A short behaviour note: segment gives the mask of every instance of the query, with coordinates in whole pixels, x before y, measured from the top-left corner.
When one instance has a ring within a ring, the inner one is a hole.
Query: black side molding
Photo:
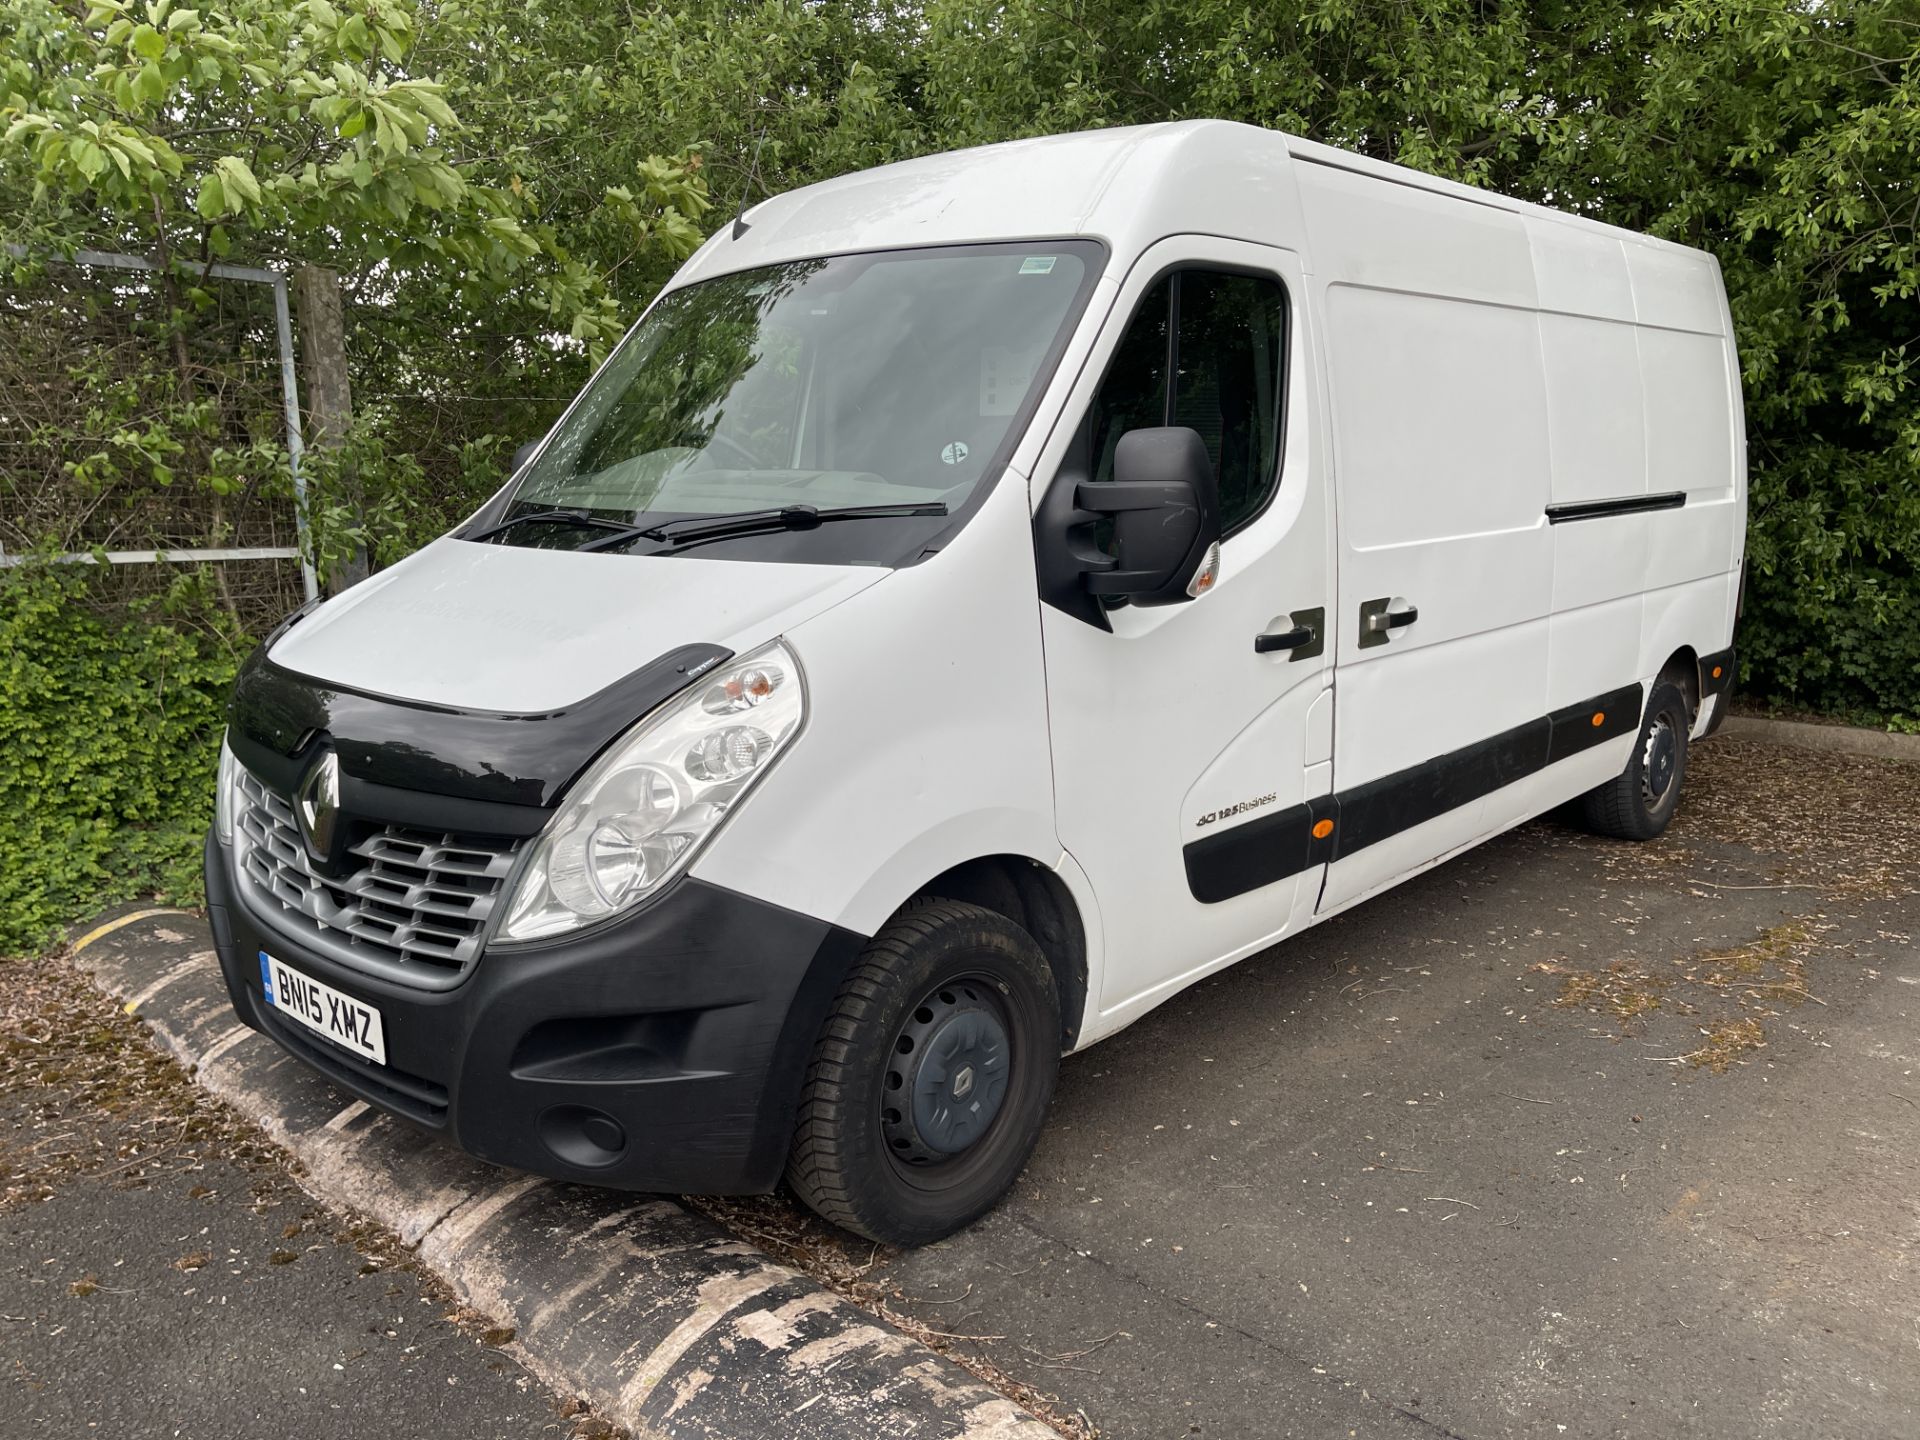
[[[1716,695],[1724,697],[1715,707],[1702,737],[1711,736],[1721,728],[1728,716],[1736,674],[1736,653],[1733,647],[1700,657],[1701,704]]]
[[[1702,698],[1731,691],[1735,678],[1735,649],[1731,648],[1703,656],[1699,661]]]
[[[1545,511],[1549,523],[1553,524],[1662,510],[1682,508],[1686,502],[1686,492],[1665,493],[1549,505]]]
[[[1215,904],[1262,887],[1328,861],[1331,857],[1338,800],[1329,794],[1189,843],[1183,853],[1190,892],[1200,903]]]
[[[1200,903],[1217,903],[1349,855],[1472,802],[1594,746],[1638,730],[1642,715],[1644,689],[1637,683],[1586,700],[1404,770],[1277,812],[1186,844],[1183,854],[1190,892]]]

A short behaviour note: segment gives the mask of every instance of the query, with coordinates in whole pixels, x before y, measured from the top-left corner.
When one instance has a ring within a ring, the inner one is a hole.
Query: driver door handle
[[[1254,647],[1256,653],[1267,653],[1297,649],[1311,642],[1315,633],[1309,626],[1297,625],[1285,631],[1271,631],[1255,636]]]
[[[1325,607],[1316,608],[1293,612],[1288,616],[1292,626],[1286,629],[1272,629],[1255,636],[1254,649],[1257,654],[1291,652],[1289,659],[1296,662],[1324,654]]]

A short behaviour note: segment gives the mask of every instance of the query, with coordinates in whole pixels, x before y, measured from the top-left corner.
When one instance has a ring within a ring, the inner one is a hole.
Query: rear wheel
[[[1057,1074],[1061,1029],[1057,996],[1049,963],[1024,928],[979,905],[924,899],[908,906],[871,941],[842,986],[815,1047],[803,1091],[786,1178],[799,1197],[825,1219],[869,1238],[903,1246],[928,1243],[961,1228],[989,1210],[1010,1189],[1036,1142]]]
[[[1639,735],[1622,774],[1582,797],[1582,815],[1589,828],[1606,836],[1645,841],[1663,833],[1676,810],[1686,770],[1692,710],[1684,690],[1664,679],[1655,684]]]

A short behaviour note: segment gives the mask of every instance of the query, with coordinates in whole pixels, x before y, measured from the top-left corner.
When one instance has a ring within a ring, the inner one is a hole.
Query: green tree
[[[442,5],[426,20],[405,0],[281,4],[250,0],[199,10],[162,0],[8,0],[0,12],[0,231],[22,259],[0,258],[16,294],[30,292],[47,257],[81,247],[139,253],[160,262],[160,344],[145,374],[121,370],[77,389],[87,409],[121,417],[71,475],[76,499],[121,484],[233,492],[244,484],[285,485],[285,454],[247,376],[270,375],[233,335],[225,302],[203,268],[217,259],[281,266],[308,261],[341,273],[363,421],[344,455],[311,463],[317,482],[351,469],[365,493],[365,522],[319,495],[316,536],[329,552],[368,542],[392,553],[429,536],[473,503],[476,441],[499,406],[471,406],[449,419],[432,401],[435,389],[552,396],[572,388],[626,326],[633,301],[613,292],[611,250],[655,282],[699,243],[707,197],[698,157],[620,149],[617,166],[579,166],[577,156],[603,154],[579,128],[547,135],[574,93],[603,88],[582,58],[600,39],[587,21],[524,54],[494,47],[510,4]],[[521,424],[545,424],[537,405]]]
[[[415,8],[395,0],[372,0],[342,9],[322,0],[288,6],[253,0],[201,11],[163,1],[97,0],[83,14],[51,0],[10,0],[0,16],[4,176],[14,197],[9,238],[39,252],[49,247],[133,250],[185,268],[234,253],[252,263],[306,259],[334,266],[358,284],[377,270],[379,299],[394,307],[511,305],[516,319],[603,344],[618,334],[621,319],[597,267],[571,256],[566,237],[543,219],[527,181],[538,118],[476,134],[455,105],[480,96],[471,73],[441,79],[433,63],[489,39],[491,18],[485,9],[450,4],[433,15],[431,47],[418,44]],[[694,165],[646,157],[618,196],[603,189],[582,218],[622,225],[637,243],[677,259],[697,246],[705,196]]]

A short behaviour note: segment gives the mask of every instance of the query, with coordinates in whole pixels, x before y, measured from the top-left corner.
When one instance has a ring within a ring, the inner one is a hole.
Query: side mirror
[[[1082,510],[1113,518],[1115,555],[1112,567],[1086,575],[1086,587],[1094,596],[1121,597],[1146,606],[1196,599],[1212,582],[1201,574],[1220,535],[1216,479],[1202,436],[1187,426],[1134,429],[1121,436],[1114,455],[1114,480],[1105,483],[1083,482],[1076,487],[1075,504]]]
[[[536,439],[522,443],[513,453],[510,464],[509,475],[518,474],[539,448],[541,441]]]

